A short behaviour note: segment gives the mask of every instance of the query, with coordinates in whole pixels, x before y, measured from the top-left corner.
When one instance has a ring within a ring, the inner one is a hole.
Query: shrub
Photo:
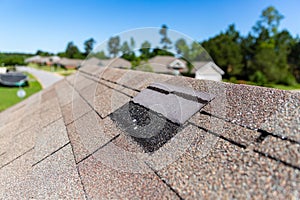
[[[250,76],[250,81],[254,82],[258,85],[262,86],[266,84],[267,83],[267,79],[265,75],[260,71],[256,71],[253,75]]]

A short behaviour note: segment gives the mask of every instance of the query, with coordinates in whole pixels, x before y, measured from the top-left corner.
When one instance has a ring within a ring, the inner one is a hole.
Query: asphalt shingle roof
[[[299,123],[300,93],[292,93],[279,90],[243,85],[239,85],[134,71],[91,66],[81,68],[79,72],[32,96],[18,104],[0,113],[0,199],[33,199],[56,198],[83,199],[125,199],[140,198],[150,199],[252,198],[289,198],[299,198],[300,178],[300,146]],[[145,117],[144,110],[129,103],[139,92],[155,82],[164,82],[172,85],[188,87],[196,91],[206,92],[216,95],[214,99],[182,125],[173,129],[167,129],[173,124],[164,118],[153,113],[143,120],[140,125],[134,126],[130,120],[119,120],[126,116],[131,116],[132,112],[138,112],[137,116]],[[144,139],[132,137],[128,132],[135,129],[143,131],[151,130],[158,131],[159,137]]]

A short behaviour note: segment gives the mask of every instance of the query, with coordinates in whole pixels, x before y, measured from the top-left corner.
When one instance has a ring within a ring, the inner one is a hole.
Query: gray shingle
[[[62,118],[61,118],[47,126],[43,128],[39,129],[39,131],[35,136],[35,150],[34,159],[35,163],[39,162],[40,161],[54,152],[69,142],[64,122]]]
[[[212,99],[209,94],[197,92],[192,90],[188,88],[177,87],[169,84],[155,83],[149,86],[148,88],[141,91],[138,95],[133,98],[133,102],[143,106],[151,110],[161,114],[174,123],[183,124],[193,115],[197,112],[208,103]],[[153,90],[152,88],[164,91],[162,92]],[[200,97],[202,102],[198,101]]]
[[[32,188],[34,191],[32,198],[37,199],[85,199],[83,189],[76,167],[72,153],[71,145],[67,145],[59,151],[54,154],[33,167],[32,170]]]

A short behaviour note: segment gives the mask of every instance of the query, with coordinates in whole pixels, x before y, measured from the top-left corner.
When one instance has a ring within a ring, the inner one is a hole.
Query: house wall
[[[75,69],[77,67],[73,65],[66,65],[65,68],[68,69]]]
[[[196,79],[209,80],[218,81],[222,81],[222,76],[219,74],[204,74],[196,73],[195,79],[196,77]]]

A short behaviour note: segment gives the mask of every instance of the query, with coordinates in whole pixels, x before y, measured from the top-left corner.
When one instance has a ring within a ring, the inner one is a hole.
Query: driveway
[[[60,76],[56,74],[50,72],[42,71],[44,70],[39,70],[34,68],[22,66],[18,66],[16,71],[27,72],[31,74],[36,77],[44,89],[50,86],[56,82],[64,78],[63,76]]]

